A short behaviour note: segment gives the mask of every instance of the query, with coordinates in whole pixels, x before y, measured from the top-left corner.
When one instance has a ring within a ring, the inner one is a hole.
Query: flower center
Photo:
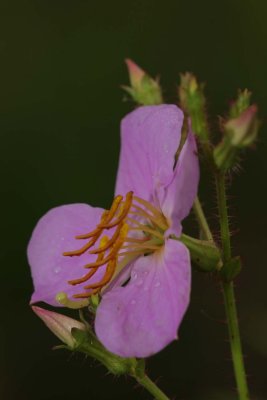
[[[74,295],[73,298],[86,298],[92,295],[100,292],[102,288],[110,282],[116,273],[120,272],[122,268],[139,255],[144,255],[149,254],[161,248],[164,242],[164,233],[168,227],[166,219],[160,210],[147,201],[138,197],[133,195],[133,192],[128,192],[124,199],[121,195],[115,197],[110,209],[103,212],[99,223],[94,230],[88,233],[76,236],[76,239],[81,239],[88,240],[86,244],[77,250],[64,252],[63,256],[79,256],[87,252],[96,256],[95,262],[83,266],[90,271],[80,278],[67,282],[72,285],[80,284],[88,281],[97,271],[101,267],[106,266],[105,273],[100,281],[84,286],[86,292]],[[111,237],[108,237],[106,233],[113,229]],[[98,247],[95,243],[99,243]]]

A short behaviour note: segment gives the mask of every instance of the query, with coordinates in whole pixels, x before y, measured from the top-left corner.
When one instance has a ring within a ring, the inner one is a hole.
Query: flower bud
[[[249,100],[250,94],[247,90],[239,93],[238,99],[231,108],[230,113],[231,117],[223,124],[224,136],[221,142],[217,146],[214,151],[214,159],[217,166],[220,170],[225,171],[233,166],[238,158],[240,150],[249,146],[254,142],[257,137],[259,126],[259,121],[257,117],[257,106],[254,104],[249,106]]]
[[[72,329],[76,328],[80,330],[85,331],[86,329],[85,325],[82,323],[69,317],[47,310],[41,308],[36,306],[32,306],[32,309],[35,313],[56,336],[71,349],[75,348],[76,342],[74,338],[71,333]]]
[[[243,111],[239,117],[228,120],[224,126],[226,135],[229,135],[230,140],[232,145],[240,148],[249,146],[254,142],[257,136],[259,124],[257,117],[257,106],[254,104],[249,107],[244,111]]]
[[[128,69],[129,77],[131,86],[122,86],[125,91],[130,94],[133,99],[137,104],[142,105],[154,105],[163,103],[163,97],[162,99],[161,89],[158,81],[152,78],[142,69],[130,59],[125,60]]]
[[[206,101],[204,93],[204,84],[199,84],[196,78],[192,73],[186,72],[185,74],[181,74],[181,81],[180,85],[178,89],[178,93],[182,109],[190,116],[192,123],[192,129],[195,134],[199,137],[202,142],[207,142],[209,138],[209,131],[207,121],[205,108],[206,106]]]

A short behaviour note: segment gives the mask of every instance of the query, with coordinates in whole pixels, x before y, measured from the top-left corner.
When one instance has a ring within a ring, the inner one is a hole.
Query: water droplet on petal
[[[135,280],[137,278],[137,274],[135,273],[132,274],[132,279]]]
[[[160,282],[159,281],[155,283],[154,287],[159,287],[160,286]]]
[[[136,304],[136,300],[132,299],[134,300],[131,300],[131,304],[133,305]]]
[[[57,275],[61,270],[61,268],[60,267],[56,267],[54,270],[54,271]]]
[[[136,285],[141,286],[143,284],[143,280],[141,279],[137,281]]]
[[[164,150],[166,154],[169,153],[169,149],[167,144],[164,144]]]

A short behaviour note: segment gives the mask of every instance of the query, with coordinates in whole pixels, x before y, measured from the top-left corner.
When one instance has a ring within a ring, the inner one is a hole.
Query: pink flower
[[[176,163],[175,158],[180,141],[184,113],[174,105],[158,105],[138,108],[123,119],[121,126],[121,151],[115,192],[116,196],[111,208],[107,211],[84,204],[73,204],[54,208],[41,218],[34,231],[28,247],[28,256],[35,288],[31,302],[43,301],[58,306],[55,297],[59,291],[75,298],[87,298],[93,293],[101,293],[101,301],[96,313],[95,330],[98,337],[108,350],[123,357],[146,357],[159,351],[177,337],[177,331],[189,303],[191,279],[190,257],[187,248],[179,241],[171,239],[172,234],[179,237],[182,229],[181,222],[189,213],[197,192],[199,177],[199,169],[195,139],[190,131]]]

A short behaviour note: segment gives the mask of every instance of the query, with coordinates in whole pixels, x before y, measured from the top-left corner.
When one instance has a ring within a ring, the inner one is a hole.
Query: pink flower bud
[[[32,306],[32,308],[35,313],[45,324],[60,340],[71,348],[74,348],[76,343],[71,333],[72,328],[77,328],[84,331],[86,328],[84,324],[78,321],[64,315],[37,307],[38,306]]]
[[[158,80],[153,78],[149,75],[135,63],[130,59],[125,60],[128,70],[130,82],[130,86],[121,86],[132,98],[137,104],[142,105],[153,105],[162,104],[163,100],[160,86]]]
[[[238,147],[244,147],[248,146],[253,143],[257,135],[258,131],[257,106],[254,104],[249,107],[244,111],[237,118],[233,118],[227,121],[225,125],[225,130],[229,135],[231,139],[231,145]]]
[[[139,86],[141,82],[143,77],[145,76],[145,71],[142,69],[134,62],[130,59],[125,59],[125,60],[128,70],[130,82],[133,88],[134,87]]]

